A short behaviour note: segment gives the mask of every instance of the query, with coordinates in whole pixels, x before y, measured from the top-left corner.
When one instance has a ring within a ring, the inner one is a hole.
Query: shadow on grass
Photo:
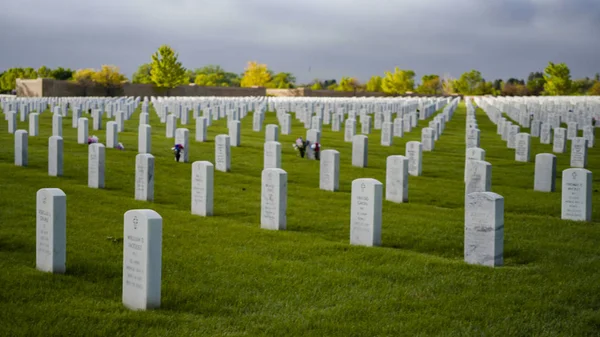
[[[18,241],[15,237],[14,239],[10,239],[6,237],[0,237],[0,251],[13,252],[24,252],[29,253],[34,249],[36,249],[29,246],[24,242],[22,241]]]

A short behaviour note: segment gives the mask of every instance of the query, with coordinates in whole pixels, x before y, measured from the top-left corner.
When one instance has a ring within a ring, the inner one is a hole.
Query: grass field
[[[423,177],[409,177],[409,204],[383,203],[382,247],[369,248],[349,246],[350,188],[353,179],[369,177],[385,183],[385,160],[388,155],[404,154],[407,141],[418,140],[427,120],[401,138],[395,138],[393,147],[381,147],[378,129],[369,136],[369,168],[351,167],[351,143],[345,143],[343,131],[336,133],[324,125],[322,149],[337,149],[341,157],[340,192],[319,191],[319,162],[298,158],[291,146],[295,138],[307,134],[303,126],[294,119],[291,136],[281,136],[283,169],[288,172],[288,194],[287,231],[274,232],[260,229],[260,188],[264,132],[253,132],[251,114],[242,121],[242,147],[232,148],[231,173],[215,172],[215,217],[204,218],[190,215],[191,164],[175,163],[170,150],[174,140],[165,138],[165,129],[152,110],[152,152],[155,158],[155,202],[134,201],[134,173],[137,144],[138,110],[119,137],[126,150],[106,149],[106,190],[87,188],[87,145],[78,145],[76,130],[71,128],[71,117],[64,118],[64,177],[47,176],[47,144],[51,131],[51,113],[40,115],[40,137],[29,137],[29,167],[13,166],[13,136],[7,132],[7,122],[0,120],[0,335],[223,336],[600,336],[600,169],[600,149],[589,150],[588,168],[594,172],[593,223],[561,221],[561,171],[569,167],[569,153],[558,155],[557,193],[533,192],[534,163],[515,163],[514,154],[496,134],[496,127],[480,109],[476,112],[487,161],[492,164],[492,190],[505,198],[505,266],[497,269],[467,265],[463,261],[465,126],[465,106],[461,103],[433,151],[423,154]],[[162,307],[156,311],[130,312],[121,304],[123,214],[129,209],[151,208],[163,216],[163,262]],[[35,269],[35,199],[38,188],[59,187],[67,194],[67,274],[48,275]],[[194,125],[190,125],[190,162],[202,160],[214,161],[214,136],[228,131],[224,119],[209,127],[209,143],[194,142]],[[532,154],[551,152],[551,145],[541,145],[538,138],[532,138]],[[277,122],[274,113],[267,113],[264,125]],[[89,131],[104,142],[106,131]],[[28,129],[28,122],[19,122],[20,129]]]

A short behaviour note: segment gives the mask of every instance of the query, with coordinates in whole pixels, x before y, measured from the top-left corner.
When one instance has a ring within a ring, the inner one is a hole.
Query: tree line
[[[152,84],[158,88],[166,91],[181,85],[188,85],[226,87],[261,87],[282,89],[301,88],[310,88],[314,90],[358,91],[381,92],[390,95],[400,95],[408,93],[415,93],[427,95],[440,95],[444,94],[512,96],[543,95],[600,95],[600,72],[594,78],[572,79],[568,66],[564,63],[549,63],[543,72],[531,72],[527,79],[510,78],[506,81],[499,79],[487,82],[479,71],[473,70],[464,73],[458,78],[445,77],[435,74],[423,75],[418,86],[415,82],[415,71],[396,68],[392,71],[386,71],[382,76],[374,75],[365,83],[360,83],[355,77],[342,77],[339,82],[335,79],[322,80],[316,79],[306,84],[297,84],[294,75],[288,72],[276,73],[265,65],[253,61],[248,63],[243,73],[239,74],[226,71],[218,65],[210,65],[192,70],[184,68],[178,58],[178,54],[169,46],[163,45],[152,55],[149,63],[142,64],[132,76],[131,83]],[[110,65],[103,65],[99,70],[89,68],[76,70],[61,67],[53,69],[43,66],[38,69],[28,68],[12,68],[0,73],[0,92],[10,92],[15,90],[17,78],[25,79],[48,78],[73,81],[85,86],[98,85],[105,88],[107,95],[113,95],[122,84],[130,81],[120,72],[118,67]]]

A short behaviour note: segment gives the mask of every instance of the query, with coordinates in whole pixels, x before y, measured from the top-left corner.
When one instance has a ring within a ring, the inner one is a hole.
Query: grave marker
[[[364,246],[381,246],[382,210],[383,184],[375,179],[366,178],[357,179],[352,182],[351,203],[350,244]]]
[[[88,187],[93,188],[105,188],[105,145],[98,143],[93,143],[88,146]]]
[[[57,188],[44,188],[37,191],[36,198],[36,269],[44,272],[57,273],[64,273],[66,270],[66,194],[61,190]]]
[[[287,193],[287,172],[278,168],[270,168],[262,170],[261,203],[261,228],[271,230],[286,230]]]
[[[471,264],[495,267],[503,265],[504,229],[504,198],[496,193],[488,192],[475,192],[467,195],[465,207],[464,258],[466,263]]]
[[[214,165],[207,161],[197,161],[192,164],[192,192],[191,211],[193,215],[208,216],[213,216],[214,179]]]
[[[386,200],[398,203],[408,202],[408,173],[409,159],[404,156],[398,155],[394,155],[392,156],[388,156],[386,162],[386,186],[385,190],[386,194]]]
[[[563,171],[562,178],[562,194],[561,215],[561,219],[579,221],[591,221],[592,217],[592,172],[588,170],[580,168],[572,168]]]

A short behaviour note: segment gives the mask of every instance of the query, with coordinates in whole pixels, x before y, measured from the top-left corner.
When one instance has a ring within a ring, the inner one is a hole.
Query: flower
[[[119,142],[116,148],[120,150],[124,150],[124,147],[122,143],[120,142]]]

